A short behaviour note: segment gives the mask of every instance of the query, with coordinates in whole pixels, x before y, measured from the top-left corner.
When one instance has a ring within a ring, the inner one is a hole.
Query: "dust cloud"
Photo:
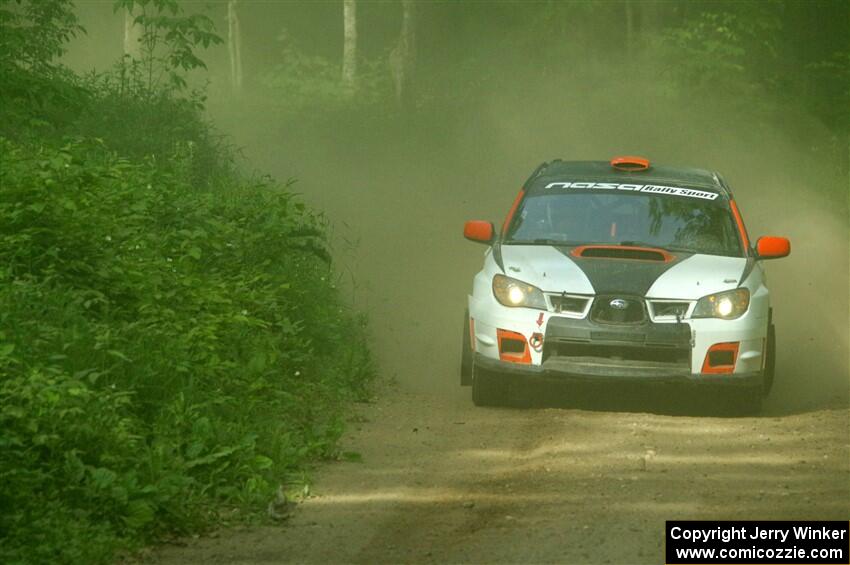
[[[296,178],[295,190],[329,217],[340,283],[370,318],[375,353],[384,375],[396,379],[405,390],[446,394],[457,391],[462,315],[473,275],[481,266],[484,248],[461,238],[462,223],[468,219],[489,219],[499,224],[524,179],[541,161],[553,159],[607,159],[616,154],[641,154],[658,163],[714,169],[725,176],[732,186],[753,240],[761,235],[785,235],[793,241],[791,257],[766,263],[778,340],[778,375],[767,409],[774,412],[793,411],[848,402],[848,313],[848,152],[802,105],[784,103],[781,124],[763,109],[779,103],[751,91],[672,92],[667,70],[645,55],[638,62],[622,62],[618,44],[593,41],[597,34],[615,40],[617,25],[592,18],[575,30],[577,49],[567,61],[540,52],[508,53],[494,38],[484,23],[460,37],[440,25],[440,13],[473,8],[433,5],[422,18],[436,18],[419,38],[430,55],[421,57],[417,81],[425,95],[413,111],[402,113],[390,106],[384,114],[353,109],[349,115],[276,117],[274,101],[261,89],[234,100],[214,70],[227,68],[224,48],[209,53],[213,79],[208,107],[215,123],[242,149],[248,167],[281,179]],[[80,9],[90,33],[68,58],[80,68],[90,64],[106,65],[103,43],[120,49],[120,18],[98,3],[83,2]],[[373,51],[394,38],[396,15],[366,3],[375,20]],[[319,13],[292,5],[291,18],[302,17],[304,26],[319,26],[320,17],[336,18],[330,6]],[[260,41],[252,53],[266,64],[276,48]],[[328,55],[339,46],[322,35],[310,44]],[[474,65],[459,65],[455,56],[472,49]],[[501,23],[500,35],[513,33],[507,20]],[[451,77],[463,77],[456,93]],[[279,20],[295,29],[297,20]],[[257,18],[253,25],[272,25]]]
[[[767,411],[784,412],[845,403],[848,390],[848,230],[846,161],[833,162],[812,147],[829,142],[828,132],[803,113],[789,117],[789,123],[769,129],[743,118],[740,109],[722,99],[696,107],[684,98],[676,103],[654,94],[651,82],[608,81],[599,88],[585,89],[548,80],[520,91],[492,93],[481,99],[476,113],[421,120],[402,118],[390,127],[371,129],[356,121],[327,128],[276,129],[274,125],[240,115],[231,130],[253,164],[280,177],[297,176],[296,190],[329,215],[342,279],[358,306],[369,314],[375,352],[383,372],[409,391],[447,393],[456,389],[463,310],[473,274],[480,269],[484,247],[462,240],[462,221],[477,218],[500,222],[521,183],[538,163],[551,159],[607,159],[616,154],[639,154],[661,163],[719,170],[731,184],[753,240],[761,235],[784,235],[792,240],[792,256],[766,264],[778,336],[778,375]]]

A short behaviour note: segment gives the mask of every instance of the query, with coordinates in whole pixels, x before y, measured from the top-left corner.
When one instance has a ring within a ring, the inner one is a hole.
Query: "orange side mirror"
[[[772,259],[785,257],[790,254],[790,242],[786,237],[766,236],[758,239],[756,246],[757,255],[759,259]]]
[[[464,226],[464,237],[469,240],[488,244],[492,243],[494,236],[494,227],[491,222],[476,220],[467,221]]]

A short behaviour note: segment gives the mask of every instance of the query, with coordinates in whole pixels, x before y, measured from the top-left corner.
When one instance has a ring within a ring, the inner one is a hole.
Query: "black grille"
[[[643,322],[646,317],[645,309],[643,300],[637,297],[621,296],[598,296],[591,310],[591,319],[596,322],[600,323],[617,324],[638,324]]]
[[[655,317],[670,316],[680,318],[684,318],[689,306],[687,303],[677,302],[670,302],[652,301],[652,307]]]
[[[603,344],[579,343],[558,342],[550,345],[548,357],[560,357],[594,359],[600,362],[604,359],[632,361],[640,361],[680,365],[684,367],[689,367],[689,350],[684,348],[656,348]]]
[[[648,320],[641,322],[600,322],[590,319],[598,314],[610,314],[610,302],[618,298],[637,305],[633,311],[628,307],[622,310],[622,318],[645,316],[644,299],[631,295],[609,295],[596,297],[589,318],[577,319],[555,316],[551,317],[547,326],[542,355],[544,364],[549,363],[552,370],[590,374],[630,375],[636,371],[643,376],[663,376],[664,371],[685,372],[690,370],[691,334],[690,325],[682,323],[655,323]]]
[[[621,332],[599,331],[590,331],[590,340],[596,340],[614,342],[634,342],[645,343],[645,334],[634,332]]]
[[[567,312],[580,313],[584,312],[588,300],[587,298],[575,297],[563,295],[550,295],[550,300],[554,311],[558,313]]]

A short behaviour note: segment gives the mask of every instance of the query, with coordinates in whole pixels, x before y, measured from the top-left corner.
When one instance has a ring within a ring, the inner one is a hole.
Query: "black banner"
[[[670,565],[729,564],[801,564],[824,565],[850,563],[850,522],[831,521],[667,521],[665,536],[666,563]]]

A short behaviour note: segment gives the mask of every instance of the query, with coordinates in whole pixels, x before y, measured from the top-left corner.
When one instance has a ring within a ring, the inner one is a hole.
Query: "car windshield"
[[[515,215],[503,240],[504,244],[528,244],[571,245],[594,244],[650,246],[676,251],[742,257],[741,246],[733,218],[724,201],[641,193],[592,193],[572,192],[556,194],[529,195]]]

